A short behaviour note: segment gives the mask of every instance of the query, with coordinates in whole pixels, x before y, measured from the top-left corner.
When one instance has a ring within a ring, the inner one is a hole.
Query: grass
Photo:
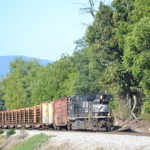
[[[0,135],[0,140],[4,138],[5,136],[4,135]]]
[[[43,143],[47,141],[50,137],[50,136],[43,134],[39,134],[35,135],[27,139],[20,144],[10,150],[33,150],[33,149],[38,147]]]
[[[4,131],[0,129],[0,134],[3,134],[4,132]]]

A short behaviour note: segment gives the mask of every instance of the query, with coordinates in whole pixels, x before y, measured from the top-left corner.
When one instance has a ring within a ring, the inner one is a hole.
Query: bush
[[[7,137],[8,137],[16,133],[17,132],[13,129],[11,129],[6,132]]]
[[[144,114],[150,114],[150,102],[149,101],[145,101],[147,102],[144,102],[142,110],[143,115]]]
[[[121,119],[122,120],[127,120],[130,116],[130,112],[127,106],[125,101],[122,101],[120,100],[116,109],[113,110],[114,117],[117,118]]]
[[[5,132],[2,130],[0,130],[0,134],[3,134]]]

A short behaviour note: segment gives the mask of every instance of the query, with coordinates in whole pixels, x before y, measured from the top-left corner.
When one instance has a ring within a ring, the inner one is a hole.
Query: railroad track
[[[113,134],[114,136],[114,134],[119,135],[124,135],[139,136],[145,136],[150,137],[150,133],[144,133],[133,131],[130,130],[130,129],[126,131],[121,130],[123,131],[121,131],[115,130],[107,132],[105,131],[86,131],[82,130],[84,131],[79,130],[81,131],[77,130],[73,130],[69,131],[64,129],[60,130],[56,130],[52,129],[42,130],[43,129],[39,130],[41,129],[31,130],[27,129],[27,131],[42,131],[47,132],[45,131],[50,132],[48,131],[52,132],[56,132],[54,133],[58,132],[62,132],[73,133],[83,133],[87,134],[85,133],[89,134],[87,133],[98,134],[96,133],[103,134],[111,134],[109,135]]]

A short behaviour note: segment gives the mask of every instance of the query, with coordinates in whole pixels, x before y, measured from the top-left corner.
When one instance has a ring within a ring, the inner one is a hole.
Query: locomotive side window
[[[108,101],[102,101],[102,104],[108,104],[110,102]]]

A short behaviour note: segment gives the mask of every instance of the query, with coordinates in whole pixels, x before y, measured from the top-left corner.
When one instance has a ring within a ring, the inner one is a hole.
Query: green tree
[[[146,97],[150,97],[150,22],[149,17],[143,17],[139,22],[135,24],[132,31],[126,38],[125,48],[123,60],[124,60],[123,63],[127,70],[132,73],[133,76],[135,81],[136,81],[136,91],[143,91]],[[137,99],[139,98],[135,98],[139,101],[141,101]]]
[[[31,88],[32,82],[36,77],[36,73],[41,66],[40,65],[36,60],[26,61],[21,58],[16,58],[10,65],[10,72],[3,81],[2,84],[3,84],[4,94],[3,98],[4,98],[6,105],[8,109],[26,107],[26,106],[30,106],[32,105],[31,98]]]
[[[5,101],[3,99],[4,91],[1,80],[0,82],[0,110],[5,110],[6,109],[5,105]]]

